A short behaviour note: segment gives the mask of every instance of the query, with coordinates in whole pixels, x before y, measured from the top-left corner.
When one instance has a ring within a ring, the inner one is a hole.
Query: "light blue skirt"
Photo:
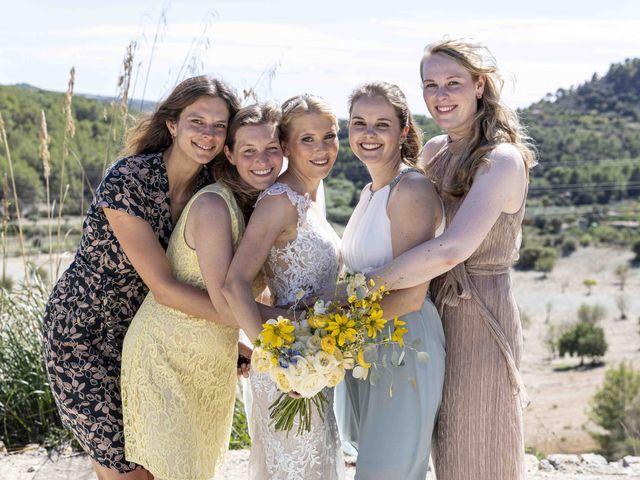
[[[419,362],[415,351],[410,348],[405,348],[404,366],[371,369],[370,374],[375,371],[381,376],[374,386],[370,382],[356,379],[349,373],[335,391],[335,409],[342,440],[348,454],[351,447],[357,451],[356,480],[424,480],[428,470],[433,428],[441,400],[445,365],[445,343],[442,325],[439,314],[428,297],[420,310],[401,317],[407,324],[408,332],[404,338],[408,345],[420,338],[416,351],[426,351],[430,357],[426,363]],[[388,366],[394,351],[399,351],[399,346],[392,345],[377,348],[376,364],[381,367],[385,358]]]

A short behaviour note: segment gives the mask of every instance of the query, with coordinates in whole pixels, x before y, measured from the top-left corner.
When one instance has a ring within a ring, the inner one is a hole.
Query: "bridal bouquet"
[[[323,421],[327,400],[322,391],[325,387],[334,387],[343,380],[346,370],[353,369],[353,377],[366,380],[373,363],[367,360],[367,352],[372,350],[376,344],[396,343],[403,347],[403,337],[407,332],[404,322],[395,318],[392,322],[384,319],[380,301],[387,293],[383,286],[376,287],[373,281],[367,282],[363,274],[347,274],[345,281],[347,285],[348,305],[318,300],[301,314],[293,315],[291,319],[280,316],[263,324],[263,329],[255,343],[252,359],[252,366],[258,373],[268,373],[283,393],[270,407],[272,422],[276,430],[290,431],[293,427],[295,419],[299,419],[297,430],[298,435],[311,429],[311,409],[315,408]],[[293,390],[303,398],[293,398],[287,394]],[[304,297],[305,292],[299,292],[298,302]]]

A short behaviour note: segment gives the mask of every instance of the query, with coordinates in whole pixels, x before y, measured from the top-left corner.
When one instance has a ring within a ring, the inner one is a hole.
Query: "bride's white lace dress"
[[[263,480],[331,480],[344,478],[344,466],[336,420],[333,411],[333,389],[323,390],[328,399],[324,423],[314,411],[311,431],[296,436],[297,423],[288,435],[284,432],[277,432],[270,426],[269,407],[281,393],[268,375],[252,372],[249,381],[252,399],[249,417],[249,429],[253,440],[249,462],[250,478]],[[286,195],[298,211],[297,237],[282,247],[272,247],[265,265],[266,281],[277,306],[289,306],[295,302],[297,293],[303,290],[310,296],[326,287],[334,285],[341,265],[339,249],[339,238],[324,217],[321,205],[312,204],[308,196],[302,196],[283,183],[276,183],[259,195],[258,202],[268,195]]]

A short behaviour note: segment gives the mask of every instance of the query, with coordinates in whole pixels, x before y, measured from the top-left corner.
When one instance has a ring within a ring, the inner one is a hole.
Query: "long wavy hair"
[[[474,82],[482,75],[486,79],[482,96],[477,101],[477,110],[472,122],[471,131],[465,141],[465,147],[455,172],[442,183],[440,192],[454,198],[458,198],[465,195],[471,187],[475,173],[483,165],[488,165],[487,155],[501,143],[512,143],[520,152],[525,163],[528,175],[529,169],[537,164],[535,148],[515,112],[502,101],[501,92],[504,82],[497,66],[496,60],[486,46],[464,39],[445,39],[426,46],[420,64],[420,74],[422,79],[424,63],[429,56],[437,54],[444,55],[450,58],[469,72]],[[434,180],[438,174],[435,170],[439,167],[435,161],[426,166],[427,175]]]
[[[417,164],[418,157],[420,153],[422,145],[422,131],[418,128],[410,111],[406,97],[400,88],[396,85],[385,82],[370,82],[362,85],[356,88],[351,94],[348,101],[350,116],[354,105],[358,100],[364,97],[382,97],[392,106],[400,123],[401,129],[408,127],[408,132],[406,138],[401,145],[400,153],[402,162],[408,166],[422,170],[422,167]]]
[[[165,150],[172,144],[172,137],[166,125],[167,121],[178,121],[180,114],[185,108],[204,96],[221,98],[227,105],[231,122],[236,113],[240,108],[240,102],[231,88],[221,80],[204,75],[187,78],[176,86],[169,96],[158,105],[153,113],[149,115],[142,116],[134,126],[127,131],[123,152],[125,156],[160,152]],[[218,157],[225,157],[222,151]]]
[[[231,189],[242,212],[247,222],[260,192],[242,180],[235,165],[231,164],[226,157],[217,157],[212,163],[212,169],[215,180],[223,182]],[[226,140],[226,145],[233,153],[237,133],[240,128],[246,126],[257,126],[267,124],[274,124],[279,129],[281,117],[281,111],[277,106],[271,103],[264,103],[250,105],[242,108],[237,112],[229,124]]]

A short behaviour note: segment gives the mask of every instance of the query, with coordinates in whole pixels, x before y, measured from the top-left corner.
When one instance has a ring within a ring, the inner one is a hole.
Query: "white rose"
[[[324,376],[317,374],[310,374],[303,377],[299,378],[295,384],[294,390],[306,398],[309,398],[315,395],[323,389],[326,385],[326,380]]]
[[[322,350],[316,352],[313,358],[313,364],[317,372],[321,374],[327,374],[336,368],[339,364],[337,360],[333,354],[330,354]]]
[[[321,339],[318,335],[314,335],[310,337],[309,338],[306,343],[307,349],[309,353],[313,354],[319,350],[321,350]]]
[[[270,371],[270,377],[274,380],[279,389],[283,392],[287,393],[292,390],[291,382],[287,373],[285,369],[280,368],[276,368]]]
[[[345,374],[345,369],[341,366],[337,366],[326,376],[327,382],[328,387],[334,387],[338,385],[344,378]]]
[[[271,360],[271,354],[260,347],[254,348],[251,360],[252,367],[259,373],[265,373],[269,371],[272,367]]]

